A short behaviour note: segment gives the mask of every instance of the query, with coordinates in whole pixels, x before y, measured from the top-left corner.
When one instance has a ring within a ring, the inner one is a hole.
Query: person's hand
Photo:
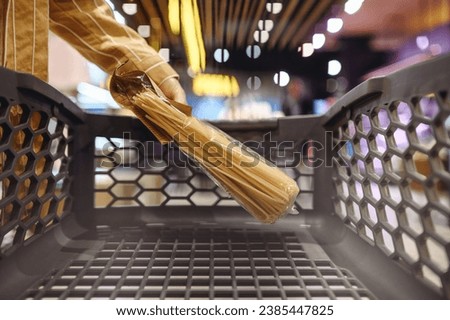
[[[179,82],[176,78],[170,78],[162,83],[160,86],[161,91],[166,95],[166,97],[177,102],[185,104],[187,103],[186,99],[186,95],[184,90],[181,86]]]

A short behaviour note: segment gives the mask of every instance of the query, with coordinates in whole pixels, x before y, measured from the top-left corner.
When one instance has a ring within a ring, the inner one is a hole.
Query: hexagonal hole
[[[20,200],[24,199],[28,195],[33,193],[36,187],[37,182],[34,177],[30,177],[19,183],[17,193],[17,198]]]
[[[433,271],[428,267],[426,265],[422,265],[421,270],[421,272],[424,278],[428,281],[434,285],[439,288],[442,288],[442,283],[439,276]]]
[[[369,195],[377,202],[380,200],[381,200],[381,194],[380,189],[377,183],[369,182],[365,187],[366,193]]]
[[[139,195],[138,199],[142,204],[144,206],[158,206],[162,204],[167,198],[162,192],[152,191],[144,191],[143,193]]]
[[[450,219],[443,213],[439,211],[435,210],[430,210],[431,227],[434,233],[442,239],[447,242],[450,242]]]
[[[17,201],[13,201],[11,202],[6,204],[0,216],[0,226],[2,227],[10,223],[14,222],[19,218],[20,208],[21,208]]]
[[[419,253],[416,242],[410,236],[405,233],[401,233],[401,243],[402,249],[403,249],[401,253],[404,258],[414,263],[418,261],[419,259]]]
[[[450,149],[445,147],[440,149],[437,153],[438,156],[430,159],[433,172],[440,175],[445,179],[450,182]],[[443,186],[444,190],[445,186]]]
[[[24,241],[26,241],[33,237],[34,236],[41,233],[43,229],[43,225],[38,222],[35,222],[30,228],[26,230],[24,238]]]
[[[19,151],[28,147],[29,147],[32,137],[32,136],[31,132],[27,129],[22,129],[24,130],[19,130],[14,132],[13,135],[13,142],[12,146],[15,151]]]
[[[449,266],[449,262],[447,254],[445,248],[440,244],[433,239],[428,237],[425,241],[425,245],[427,256],[431,261],[440,271],[445,272],[448,270]]]
[[[65,158],[58,158],[53,162],[52,171],[53,176],[57,176],[61,173],[66,171],[67,163],[67,159]]]
[[[200,206],[211,206],[215,204],[219,198],[214,192],[208,191],[196,191],[190,198],[194,203],[195,205]]]
[[[45,127],[47,118],[46,114],[35,111],[34,110],[31,114],[30,123],[30,127],[33,131],[37,131]]]
[[[50,150],[49,150],[51,155],[54,156],[55,156],[59,155],[63,153],[66,146],[66,140],[61,137],[57,137],[59,138],[54,139],[51,141]]]
[[[45,217],[51,214],[52,205],[52,201],[53,200],[49,199],[47,201],[42,204],[39,216],[40,216],[41,219],[45,219]]]
[[[392,203],[395,205],[398,204],[402,201],[402,196],[400,192],[400,188],[398,186],[393,184],[388,183],[384,185],[380,185],[382,193],[384,196],[386,198]]]
[[[445,185],[441,183],[442,181],[438,179],[433,179],[432,182],[431,187],[429,187],[426,191],[429,200],[440,205],[445,208],[450,208],[450,191]]]
[[[54,185],[54,193],[57,197],[61,197],[59,196],[64,193],[68,193],[71,182],[66,176],[62,176]]]
[[[113,178],[118,181],[134,181],[138,179],[141,174],[141,171],[136,168],[114,168],[110,173]]]
[[[111,188],[111,192],[116,196],[120,198],[127,198],[136,196],[139,193],[140,189],[137,184],[131,183],[117,183]]]
[[[186,197],[192,192],[192,188],[188,185],[185,183],[171,183],[166,186],[164,190],[168,195],[170,197]]]
[[[364,225],[364,235],[373,242],[374,240],[374,234],[373,232],[368,226]]]
[[[0,186],[1,184],[2,199],[6,197],[10,196],[16,193],[17,181],[14,177],[10,176],[12,177],[5,178],[2,180]]]
[[[17,126],[27,122],[29,117],[29,108],[25,106],[18,105],[14,105],[10,107],[9,112],[9,121],[13,126]]]
[[[110,176],[107,174],[97,174],[99,173],[95,174],[95,179],[94,186],[95,190],[104,190],[108,189],[115,183],[111,176]]]
[[[381,229],[381,235],[380,239],[382,243],[382,248],[383,248],[388,252],[386,253],[391,254],[395,252],[394,242],[392,237],[390,233],[383,229]]]
[[[62,130],[63,136],[67,139],[68,139],[70,135],[70,130],[69,125],[65,124],[63,128],[63,132]]]
[[[216,185],[208,176],[202,174],[198,174],[194,176],[193,176],[191,180],[190,179],[190,184],[196,189],[212,190],[213,189],[217,186]]]
[[[0,172],[4,172],[11,169],[14,161],[14,156],[10,150],[7,150],[3,152],[0,152]]]
[[[415,151],[412,155],[412,157],[407,157],[405,162],[406,166],[405,167],[408,174],[415,179],[421,181],[419,182],[424,182],[431,173],[431,166],[429,162],[429,156],[419,151]]]
[[[356,132],[356,127],[354,122],[352,121],[354,120],[349,120],[343,127],[343,131],[346,139],[351,139],[355,136]]]
[[[351,202],[351,206],[347,208],[349,209],[347,211],[348,213],[350,218],[354,218],[352,219],[354,223],[358,222],[360,219],[361,221],[361,212],[359,204],[355,202]]]
[[[300,190],[307,191],[313,191],[314,189],[314,180],[312,176],[302,176],[297,179],[297,185],[299,186]],[[346,187],[347,187],[346,183],[345,186]],[[347,189],[347,193],[348,195],[348,191]]]
[[[14,228],[8,232],[3,236],[3,239],[0,239],[0,253],[3,253],[13,247],[14,243],[14,239],[17,231],[17,227],[15,228]]]
[[[363,158],[368,154],[369,150],[369,145],[366,139],[365,138],[361,138],[358,142],[358,139],[355,144],[355,152],[358,154]]]
[[[29,160],[27,155],[23,155],[19,157],[16,160],[14,168],[14,173],[18,176],[22,175],[24,172],[28,170],[31,164],[27,163],[30,162],[27,160]]]
[[[166,179],[164,179],[162,175],[156,174],[146,174],[141,177],[138,182],[141,187],[147,190],[150,189],[160,190],[166,183]]]
[[[169,181],[179,182],[188,180],[194,175],[190,168],[189,167],[185,167],[169,166],[163,173],[164,177]]]
[[[399,181],[404,175],[404,169],[405,165],[403,159],[395,155],[391,155],[384,163],[385,172],[389,175],[390,179],[394,181]]]
[[[349,190],[351,195],[360,201],[361,200],[365,197],[364,196],[363,188],[360,182],[358,181],[351,181],[349,185]]]
[[[6,123],[1,123],[0,126],[0,144],[7,144],[10,138],[12,130],[11,129]]]
[[[382,163],[380,159],[376,157],[373,157],[368,163],[367,167],[369,172],[377,181],[380,180],[384,172]]]
[[[398,226],[397,214],[395,210],[391,207],[389,205],[385,205],[380,212],[381,219],[385,227],[389,230],[395,230]]]
[[[69,207],[70,199],[66,197],[58,201],[56,209],[56,213],[57,217],[62,217],[67,209],[68,205]]]
[[[373,119],[373,121],[376,127],[383,130],[384,131],[388,129],[390,125],[390,121],[388,111],[384,109],[378,109],[375,113],[375,115]]]
[[[43,179],[45,180],[40,181],[37,192],[37,194],[39,197],[43,197],[47,192],[47,190],[49,186],[49,180],[47,179]]]
[[[295,179],[299,177],[299,171],[295,168],[289,167],[282,165],[277,166],[289,177],[293,179]],[[339,150],[338,153],[342,152],[342,150]],[[279,159],[277,160],[281,160],[283,159]]]
[[[402,193],[404,198],[408,202],[414,207],[421,208],[427,206],[429,202],[425,192],[426,188],[422,182],[418,180],[408,178],[401,186]]]
[[[368,203],[366,204],[365,205],[365,210],[364,210],[366,221],[368,221],[371,226],[374,226],[377,222],[378,224],[378,218],[377,211],[374,206]]]
[[[351,141],[347,141],[345,145],[341,148],[338,150],[338,154],[341,158],[345,160],[346,163],[350,162],[351,158],[352,159],[354,152],[353,153],[354,148],[352,143]]]
[[[389,109],[393,121],[397,122],[404,125],[407,125],[411,122],[413,113],[411,108],[409,104],[405,102],[401,101],[397,101],[397,102],[392,103]]]
[[[95,192],[94,197],[94,206],[97,208],[101,208],[108,207],[110,204],[114,199],[112,195],[108,192]]]
[[[357,118],[355,122],[356,122],[356,126],[358,131],[366,135],[368,135],[371,131],[372,127],[371,126],[370,118],[367,115],[363,114],[358,117]]]
[[[37,154],[43,150],[45,150],[47,147],[49,139],[46,135],[38,134],[33,137],[32,144],[32,148],[33,152]]]
[[[408,229],[415,234],[418,235],[422,234],[424,230],[422,223],[422,221],[420,215],[416,211],[409,207],[406,207],[402,213],[401,211],[400,218],[400,223],[401,223],[403,227]]]
[[[385,136],[381,134],[377,134],[375,137],[375,138],[372,143],[373,143],[373,145],[372,147],[374,152],[379,153],[377,154],[383,155],[387,150],[387,144]]]
[[[438,115],[439,111],[439,105],[434,94],[430,94],[421,98],[418,103],[421,115],[431,120],[432,120]]]
[[[46,165],[46,161],[45,157],[40,157],[36,162],[35,169],[35,173],[37,176],[41,175],[44,171]]]
[[[21,221],[26,223],[28,221],[37,214],[39,207],[39,206],[38,202],[34,201],[31,201],[29,202],[23,206],[20,215],[20,219]]]
[[[406,151],[409,147],[410,146],[408,138],[406,132],[402,129],[397,128],[392,135],[393,136],[389,136],[388,140],[392,148],[396,149],[398,152],[402,153]]]
[[[307,192],[303,192],[298,195],[296,203],[300,206],[300,208],[305,210],[309,210],[313,209],[314,198],[312,193]]]
[[[59,120],[55,117],[53,117],[49,119],[47,126],[47,130],[50,135],[52,135],[61,130],[63,126],[62,122],[58,121]]]
[[[420,147],[426,150],[431,150],[434,146],[436,143],[436,141],[432,127],[430,125],[422,123],[419,123],[415,128],[415,130],[411,136],[413,142],[420,145]]]

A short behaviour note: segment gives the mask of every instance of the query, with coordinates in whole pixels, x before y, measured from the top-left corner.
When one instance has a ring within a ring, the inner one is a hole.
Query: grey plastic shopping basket
[[[216,125],[272,160],[298,181],[301,191],[296,204],[299,214],[287,216],[272,226],[260,224],[242,209],[171,145],[161,146],[137,119],[130,117],[85,113],[55,89],[31,76],[0,69],[0,299],[93,299],[97,298],[172,299],[437,299],[450,297],[450,215],[449,196],[450,56],[442,56],[385,77],[364,82],[342,98],[323,116],[290,117],[259,122],[221,122]]]

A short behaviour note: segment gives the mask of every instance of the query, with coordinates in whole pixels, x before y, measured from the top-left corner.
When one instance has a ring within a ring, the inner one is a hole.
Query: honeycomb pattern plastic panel
[[[432,286],[444,292],[450,292],[450,272],[449,268],[450,242],[450,174],[449,170],[450,140],[450,100],[447,92],[439,92],[400,101],[394,101],[355,115],[336,130],[341,140],[347,141],[345,147],[340,150],[340,161],[336,161],[336,175],[335,179],[336,193],[335,204],[336,212],[344,221],[350,227],[368,242],[377,246],[387,255],[402,262],[417,276]]]
[[[48,112],[35,109],[32,105],[16,104],[0,97],[0,249],[0,256],[9,249],[16,247],[44,232],[59,221],[70,209],[71,199],[69,195],[70,177],[68,170],[71,159],[71,144],[72,138],[70,126],[65,124]]]
[[[29,299],[373,299],[374,297],[349,271],[339,268],[330,260],[314,260],[309,257],[301,242],[294,232],[280,232],[243,229],[205,228],[182,228],[154,227],[143,233],[142,229],[131,228],[119,237],[110,237],[107,229],[104,233],[108,239],[91,260],[75,260],[62,269],[55,271],[27,292],[24,298]]]
[[[97,137],[96,142],[95,173],[95,195],[94,204],[96,208],[125,207],[174,206],[237,206],[238,204],[233,200],[206,175],[200,170],[196,164],[172,145],[163,146],[156,142],[143,143],[139,141],[128,139]],[[289,162],[277,157],[277,162],[290,177],[296,180],[301,190],[297,200],[297,207],[301,210],[313,210],[314,176],[314,170],[308,161],[311,156],[307,154],[290,166],[284,167]]]

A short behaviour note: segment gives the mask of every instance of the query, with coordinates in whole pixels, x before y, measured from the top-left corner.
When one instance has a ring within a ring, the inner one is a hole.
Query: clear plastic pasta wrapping
[[[111,79],[111,92],[115,100],[124,107],[130,109],[155,135],[162,143],[174,141],[182,152],[199,164],[199,166],[217,185],[223,189],[247,211],[257,219],[265,223],[272,223],[291,210],[299,191],[296,182],[275,166],[247,147],[230,137],[220,130],[191,116],[189,107],[167,99],[162,94],[155,84],[143,72],[135,71],[126,65],[119,68]]]

